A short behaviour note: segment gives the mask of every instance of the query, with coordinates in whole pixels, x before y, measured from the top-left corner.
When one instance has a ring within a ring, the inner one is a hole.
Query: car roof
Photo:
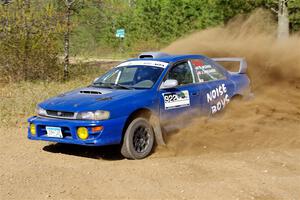
[[[126,60],[129,61],[138,61],[142,60],[149,61],[157,61],[164,62],[168,63],[175,62],[182,60],[191,59],[204,59],[208,57],[201,55],[166,55],[158,58],[137,58]]]

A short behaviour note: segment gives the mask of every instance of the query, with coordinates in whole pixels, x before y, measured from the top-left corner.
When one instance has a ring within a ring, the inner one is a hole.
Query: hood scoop
[[[97,95],[103,94],[101,92],[97,91],[90,91],[84,90],[79,92],[82,94],[86,94]]]

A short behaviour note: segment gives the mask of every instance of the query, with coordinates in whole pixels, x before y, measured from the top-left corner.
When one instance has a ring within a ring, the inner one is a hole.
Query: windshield
[[[95,86],[107,87],[108,86],[118,86],[123,88],[126,89],[134,88],[139,89],[148,89],[152,87],[154,85],[164,69],[160,67],[148,66],[124,66],[122,67],[118,67],[111,70],[96,80],[93,84]]]

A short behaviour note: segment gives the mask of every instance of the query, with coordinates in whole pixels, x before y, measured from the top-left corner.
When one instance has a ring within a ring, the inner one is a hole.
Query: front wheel
[[[152,150],[154,142],[154,133],[152,127],[148,121],[144,118],[135,118],[129,125],[126,130],[121,150],[122,155],[127,158],[132,159],[140,159],[144,158],[150,154]]]

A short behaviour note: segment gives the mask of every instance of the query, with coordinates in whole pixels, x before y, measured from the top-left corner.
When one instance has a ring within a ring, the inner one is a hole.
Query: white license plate
[[[46,127],[47,135],[49,137],[59,138],[63,138],[62,132],[60,127]]]

